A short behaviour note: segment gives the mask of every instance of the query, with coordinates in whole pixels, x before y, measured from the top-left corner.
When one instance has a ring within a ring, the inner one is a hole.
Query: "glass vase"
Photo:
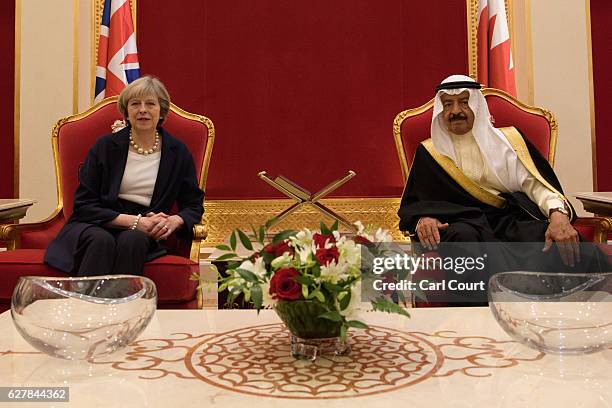
[[[282,300],[277,302],[275,308],[276,312],[290,332],[291,352],[292,356],[299,359],[315,360],[320,355],[346,355],[351,351],[348,341],[340,336],[342,323],[318,317],[328,311],[321,303],[315,300],[306,300],[286,301]]]
[[[147,326],[156,311],[157,294],[155,284],[149,279],[141,276],[119,275],[110,276],[80,277],[43,277],[31,276],[21,277],[13,292],[11,312],[15,326],[24,339],[35,348],[54,357],[72,360],[89,360],[110,354],[126,346],[137,338]]]

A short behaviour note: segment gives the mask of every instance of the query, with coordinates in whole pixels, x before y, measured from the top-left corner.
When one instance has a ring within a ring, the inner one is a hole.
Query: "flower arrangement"
[[[245,301],[251,301],[256,309],[274,307],[280,315],[279,309],[290,302],[307,301],[316,307],[318,318],[333,322],[340,327],[340,337],[345,340],[348,328],[368,328],[366,324],[353,318],[361,303],[362,255],[377,256],[376,242],[391,242],[391,237],[386,230],[379,229],[371,235],[360,222],[356,223],[358,230],[353,239],[340,235],[337,222],[330,227],[321,222],[320,232],[313,232],[308,229],[297,231],[282,231],[273,236],[271,242],[264,241],[268,225],[253,229],[254,246],[247,234],[238,228],[230,236],[229,245],[221,245],[216,248],[228,252],[216,260],[230,260],[225,276],[219,276],[219,291],[228,290],[228,303],[232,304],[240,294]],[[381,295],[371,302],[372,309],[410,316],[403,307]],[[236,253],[238,239],[247,250],[254,252],[246,258],[240,258]]]

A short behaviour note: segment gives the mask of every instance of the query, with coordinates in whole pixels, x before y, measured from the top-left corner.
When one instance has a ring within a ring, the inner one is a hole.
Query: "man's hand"
[[[426,248],[430,250],[437,249],[437,246],[440,242],[440,235],[439,230],[443,230],[449,227],[449,223],[441,223],[438,219],[429,217],[422,217],[417,224],[416,232],[419,238],[419,240]]]
[[[557,243],[557,246],[563,263],[572,267],[578,262],[580,262],[579,243],[578,234],[571,224],[568,216],[560,212],[552,212],[550,219],[550,223],[545,234],[545,244],[543,250],[546,253],[552,245],[553,241]]]

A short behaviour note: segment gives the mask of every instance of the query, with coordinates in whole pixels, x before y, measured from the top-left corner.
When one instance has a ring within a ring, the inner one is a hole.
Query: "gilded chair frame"
[[[0,241],[6,242],[7,250],[13,250],[19,247],[19,236],[20,232],[44,229],[52,224],[57,218],[62,216],[63,204],[62,192],[63,188],[60,175],[59,136],[59,131],[64,124],[77,121],[86,118],[107,105],[116,104],[118,97],[112,96],[101,101],[84,112],[64,117],[58,120],[52,129],[51,136],[57,192],[57,205],[51,215],[39,222],[16,224],[0,225]],[[202,159],[199,185],[204,191],[206,183],[215,136],[215,129],[212,121],[204,116],[188,112],[171,103],[170,111],[185,119],[199,122],[205,125],[207,129],[207,144]],[[189,259],[199,264],[200,251],[207,236],[207,227],[201,223],[193,226],[193,238],[190,250]],[[198,289],[198,307],[202,306],[202,294]],[[111,129],[109,123],[109,134]]]
[[[553,113],[545,108],[532,106],[523,103],[504,91],[493,88],[484,88],[482,91],[485,96],[491,95],[500,97],[513,105],[523,111],[543,117],[548,121],[550,129],[549,154],[547,159],[551,166],[554,168],[555,154],[558,136],[558,125]],[[430,101],[416,108],[405,110],[396,115],[393,124],[393,132],[395,144],[402,172],[404,183],[407,181],[411,168],[408,163],[408,158],[406,157],[401,132],[402,123],[408,118],[422,114],[433,107],[434,100],[433,97]],[[580,217],[576,220],[576,224],[592,227],[594,228],[594,242],[603,243],[607,242],[607,236],[612,230],[612,218],[606,217]]]

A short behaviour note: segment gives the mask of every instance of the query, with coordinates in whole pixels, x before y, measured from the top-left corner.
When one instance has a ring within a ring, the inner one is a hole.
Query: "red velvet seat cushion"
[[[195,299],[197,282],[189,280],[191,274],[198,271],[199,266],[189,259],[173,255],[167,255],[145,264],[144,275],[154,281],[157,287],[159,303],[178,303],[187,302]],[[31,275],[38,276],[56,276],[63,277],[68,275],[43,263],[45,250],[39,249],[18,249],[11,251],[0,252],[0,303],[9,302],[19,277]]]

